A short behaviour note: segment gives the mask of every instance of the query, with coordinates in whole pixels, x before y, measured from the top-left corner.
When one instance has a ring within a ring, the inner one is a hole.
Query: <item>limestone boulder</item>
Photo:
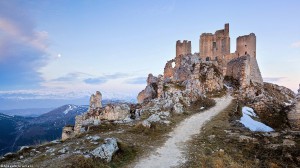
[[[130,116],[130,107],[126,104],[116,104],[112,105],[107,105],[99,116],[99,119],[104,120],[116,121],[117,120],[123,120],[128,117]]]
[[[107,162],[110,162],[112,159],[112,157],[119,149],[117,142],[117,139],[113,138],[106,138],[104,141],[104,143],[98,147],[94,149],[91,153],[94,157],[99,158]]]
[[[138,103],[142,103],[146,101],[148,101],[152,99],[157,98],[158,82],[158,78],[156,77],[151,74],[149,74],[147,80],[147,84],[146,88],[139,93],[137,98],[138,102]]]
[[[72,138],[75,136],[74,130],[74,126],[66,126],[63,128],[62,135],[62,141]]]
[[[138,102],[138,103],[142,103],[146,101],[146,100],[150,100],[156,97],[157,94],[154,87],[151,85],[147,85],[146,88],[139,93],[137,98]]]

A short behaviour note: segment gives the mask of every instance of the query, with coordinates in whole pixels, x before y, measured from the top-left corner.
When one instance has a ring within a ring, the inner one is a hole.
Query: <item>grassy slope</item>
[[[245,168],[250,167],[299,167],[300,165],[299,159],[300,153],[299,136],[294,136],[294,140],[296,141],[296,145],[292,147],[282,146],[282,145],[275,149],[266,148],[269,144],[281,144],[284,138],[290,134],[288,133],[282,133],[277,137],[271,137],[263,136],[263,133],[253,133],[240,127],[241,125],[237,124],[236,120],[240,114],[240,108],[237,102],[233,101],[226,109],[210,121],[206,125],[202,131],[202,133],[194,137],[192,141],[189,142],[188,147],[188,154],[187,152],[188,162],[181,166],[184,167],[214,167],[218,168],[229,167],[241,167]],[[240,134],[251,138],[247,140],[240,140]]]

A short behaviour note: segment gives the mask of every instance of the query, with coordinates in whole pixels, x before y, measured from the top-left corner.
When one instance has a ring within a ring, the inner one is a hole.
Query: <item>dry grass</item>
[[[277,149],[267,149],[264,143],[266,141],[270,141],[270,143],[282,143],[282,137],[272,138],[263,136],[262,133],[253,133],[234,124],[233,124],[240,112],[240,108],[237,102],[233,101],[226,109],[206,124],[200,135],[195,136],[192,141],[188,144],[188,162],[181,167],[241,167],[245,168],[250,167],[298,167],[300,166],[299,162],[295,161],[297,156],[300,156],[300,151],[299,144],[292,148],[280,147]],[[255,138],[259,141],[257,142],[252,141],[246,142],[242,142],[235,138],[230,137],[224,130],[230,130],[233,132],[238,132],[238,135],[244,135]],[[285,158],[285,154],[291,154],[294,158],[291,160]]]

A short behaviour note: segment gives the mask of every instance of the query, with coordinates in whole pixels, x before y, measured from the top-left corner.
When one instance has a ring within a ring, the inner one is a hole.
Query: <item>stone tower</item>
[[[230,46],[229,27],[229,23],[225,24],[224,29],[218,30],[214,33],[216,34],[209,33],[205,33],[201,34],[200,39],[199,47],[200,53],[200,58],[203,60],[209,61],[214,60],[218,60],[225,57],[226,55],[230,54]]]
[[[176,43],[176,57],[181,56],[179,55],[184,55],[191,54],[191,41],[183,40],[183,41],[182,43],[179,39]]]
[[[253,57],[256,57],[256,37],[254,33],[250,33],[249,35],[239,36],[236,41],[236,55],[239,57],[245,55],[249,55]]]
[[[191,41],[185,40],[184,39],[182,43],[179,39],[176,43],[176,50],[175,65],[177,67],[179,67],[181,63],[182,58],[181,57],[186,55],[191,54]]]

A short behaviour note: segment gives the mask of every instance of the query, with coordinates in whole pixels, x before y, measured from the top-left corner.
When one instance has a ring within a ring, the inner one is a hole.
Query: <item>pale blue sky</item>
[[[88,92],[96,90],[105,91],[114,95],[122,94],[135,96],[145,85],[145,79],[148,73],[156,75],[162,73],[166,61],[172,59],[175,55],[175,40],[192,40],[192,52],[199,52],[199,35],[204,32],[215,32],[215,30],[222,29],[225,23],[230,23],[231,52],[235,52],[235,41],[238,36],[248,34],[252,32],[257,35],[257,57],[263,77],[270,81],[286,86],[296,91],[300,82],[300,18],[300,1],[295,0],[279,1],[236,1],[230,0],[226,1],[170,0],[149,0],[123,1],[119,0],[79,1],[72,0],[58,1],[53,0],[45,1],[32,0],[24,1],[0,1],[0,92],[4,93],[8,91],[13,92],[39,93],[39,95],[72,93],[74,97],[83,95],[76,95],[73,91]]]

